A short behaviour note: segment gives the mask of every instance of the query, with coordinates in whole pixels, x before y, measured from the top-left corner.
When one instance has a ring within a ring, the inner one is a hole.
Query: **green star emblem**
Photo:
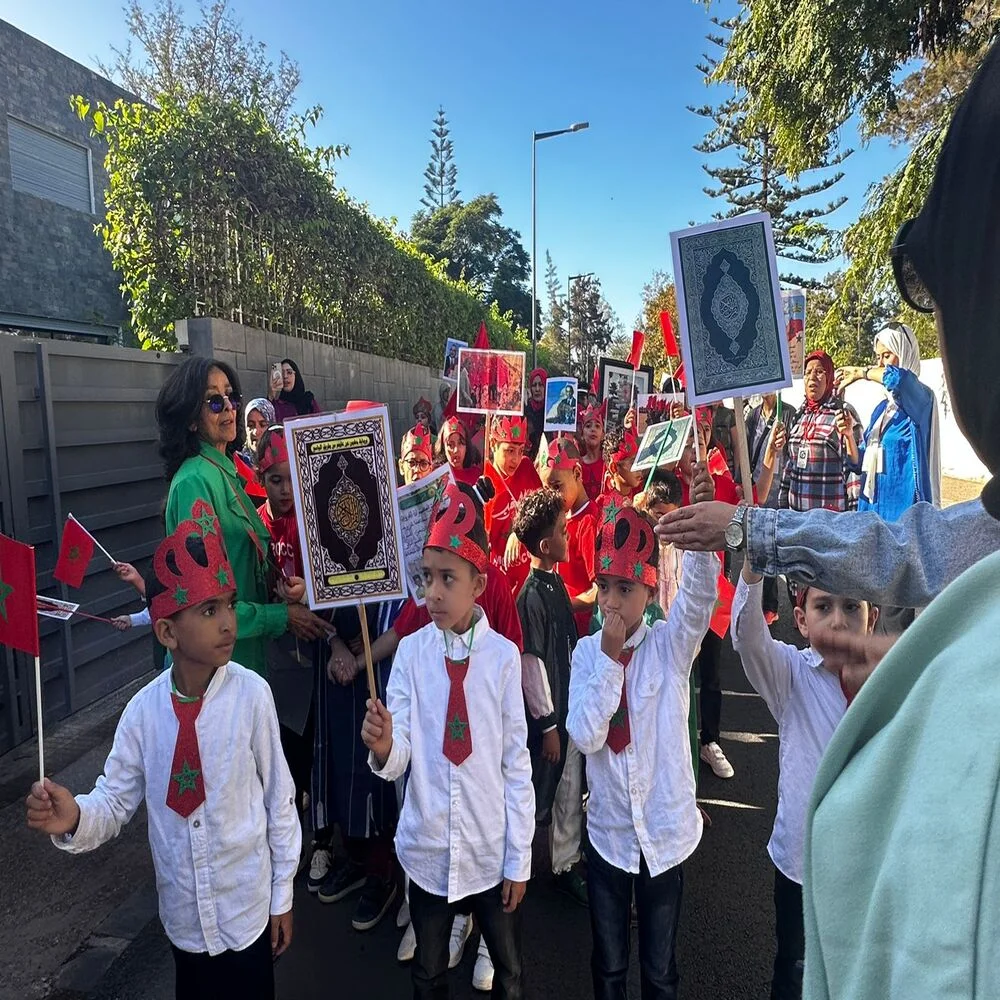
[[[194,519],[201,531],[203,538],[210,534],[217,534],[216,527],[216,519],[213,515],[206,512]]]
[[[188,590],[178,585],[173,595],[173,599],[178,607],[180,607],[186,604],[188,599]]]
[[[605,524],[609,524],[614,522],[622,511],[622,508],[617,505],[613,499],[607,508],[604,521]]]
[[[192,769],[185,759],[181,771],[171,776],[171,780],[177,782],[178,790],[178,794],[182,795],[188,791],[196,792],[196,780],[200,774],[200,770]]]
[[[454,535],[450,537],[449,543],[452,548],[456,549],[460,547],[461,543],[461,539],[457,536]]]
[[[511,431],[512,437],[516,440],[521,437],[522,429],[520,425],[514,425]]]
[[[606,555],[601,558],[601,566],[602,570],[607,571],[611,568],[612,562],[612,558],[613,557]]]
[[[637,562],[634,567],[634,576],[639,579],[642,575],[643,569],[643,565],[641,562]]]
[[[468,728],[468,724],[462,720],[457,713],[454,717],[448,724],[450,738],[462,742],[466,740],[466,732]]]
[[[9,621],[6,606],[6,601],[15,588],[8,584],[0,577],[0,615],[6,623]]]
[[[230,582],[229,576],[225,568],[221,567],[216,575],[217,581],[221,587],[226,587]]]
[[[78,546],[74,545],[69,549],[68,557],[71,562],[75,562],[79,560],[80,556],[80,551]]]
[[[612,716],[609,724],[611,728],[615,728],[624,727],[627,720],[627,711],[624,706],[620,706]]]

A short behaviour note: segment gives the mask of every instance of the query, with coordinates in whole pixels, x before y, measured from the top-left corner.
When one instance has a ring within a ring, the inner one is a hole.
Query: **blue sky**
[[[669,231],[709,219],[716,205],[704,193],[703,157],[691,147],[702,138],[706,122],[685,109],[715,99],[694,66],[705,49],[710,16],[701,0],[606,3],[593,0],[509,0],[503,3],[387,0],[358,2],[231,0],[248,33],[296,59],[302,70],[301,105],[322,104],[326,116],[314,135],[316,143],[348,142],[352,154],[338,169],[338,182],[380,216],[397,218],[404,227],[419,206],[432,117],[442,103],[450,120],[462,197],[493,191],[530,253],[530,134],[588,120],[590,130],[549,140],[538,145],[538,201],[539,295],[543,299],[544,252],[550,250],[564,284],[567,274],[592,271],[600,276],[605,294],[627,329],[638,315],[642,287],[656,269],[670,269]],[[0,0],[0,17],[90,67],[126,40],[120,0],[41,0]],[[904,153],[880,142],[861,150],[849,129],[844,142],[856,147],[838,191],[850,200],[831,220],[843,226],[859,214],[867,186],[897,165]]]

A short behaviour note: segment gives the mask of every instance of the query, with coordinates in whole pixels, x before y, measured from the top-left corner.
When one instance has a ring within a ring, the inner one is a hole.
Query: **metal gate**
[[[71,511],[115,558],[145,570],[162,530],[161,509],[166,487],[156,450],[155,401],[159,388],[182,356],[64,341],[34,340],[0,334],[0,532],[35,546],[38,593],[79,602],[87,613],[107,618],[140,608],[137,592],[121,582],[106,558],[96,552],[81,589],[72,591],[51,579],[64,520]],[[152,664],[148,630],[119,633],[105,623],[78,618],[69,623],[40,618],[43,706],[46,723],[61,719],[146,672]],[[24,656],[0,646],[0,754],[34,734],[33,664]]]

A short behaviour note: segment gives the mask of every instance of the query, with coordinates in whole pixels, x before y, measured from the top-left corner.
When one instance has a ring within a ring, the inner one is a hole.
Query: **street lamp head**
[[[576,132],[584,130],[589,128],[589,122],[578,122],[571,125],[569,131]]]

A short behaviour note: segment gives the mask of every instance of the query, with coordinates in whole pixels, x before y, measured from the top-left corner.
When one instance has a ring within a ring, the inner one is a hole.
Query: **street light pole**
[[[532,136],[531,224],[532,230],[532,289],[531,318],[532,362],[533,367],[537,367],[537,229],[536,222],[537,214],[536,191],[536,145],[538,141],[569,133],[582,131],[589,127],[589,122],[578,122],[567,128],[540,132],[533,131]]]

